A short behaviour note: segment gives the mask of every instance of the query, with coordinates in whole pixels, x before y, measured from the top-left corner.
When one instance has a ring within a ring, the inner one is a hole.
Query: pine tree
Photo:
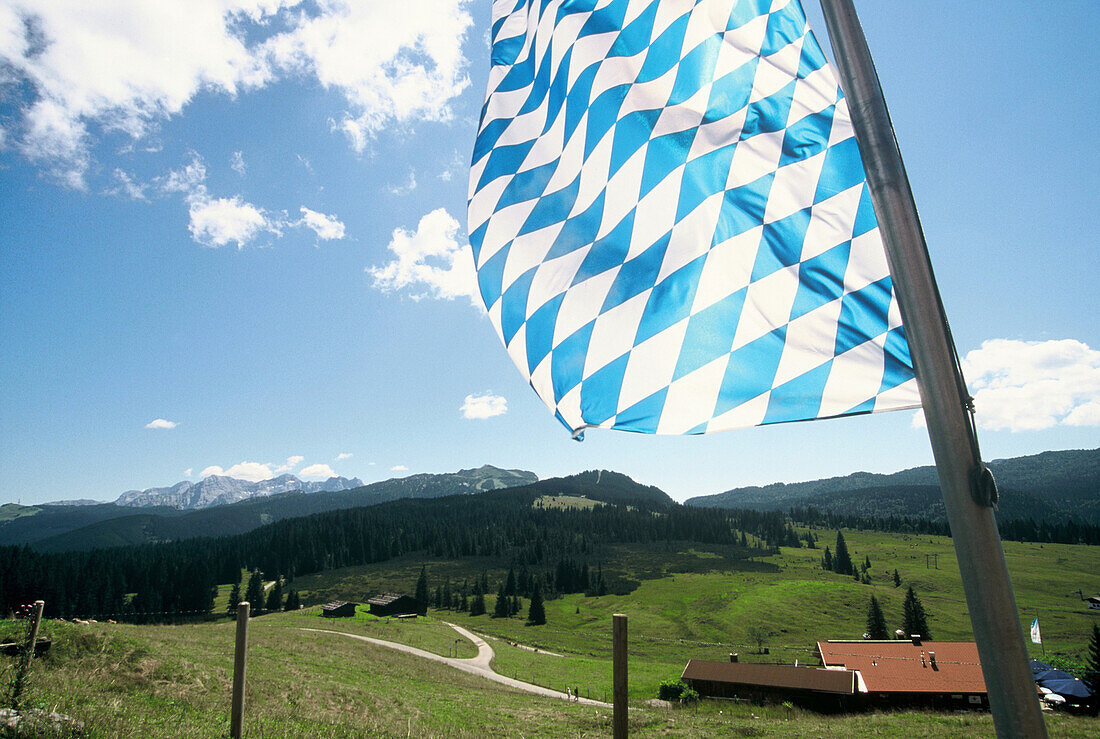
[[[233,584],[229,598],[229,602],[227,612],[230,616],[235,616],[238,608],[238,606],[242,599],[241,596],[240,582],[238,582]]]
[[[510,606],[510,611],[509,616],[518,616],[522,609],[522,603],[519,596],[513,596]]]
[[[1092,629],[1092,634],[1089,645],[1085,676],[1085,681],[1093,692],[1093,696],[1094,708],[1097,701],[1100,701],[1100,626],[1094,623]]]
[[[920,635],[923,640],[933,640],[928,625],[926,612],[911,585],[907,591],[903,607],[903,630],[907,636]]]
[[[882,640],[889,638],[887,623],[880,605],[876,597],[872,594],[870,601],[867,617],[867,633],[871,639]]]
[[[847,574],[851,575],[855,570],[851,559],[842,533],[838,529],[836,544],[836,551],[833,557],[833,570],[840,574]]]
[[[482,587],[482,583],[480,579],[475,579],[473,595],[469,604],[469,612],[471,616],[478,616],[486,613],[486,606]]]
[[[263,595],[264,591],[261,572],[255,569],[250,576],[245,595],[245,600],[250,604],[252,613],[263,611],[264,599]]]
[[[442,591],[441,586],[437,586],[434,595],[434,606],[437,611],[443,608]]]
[[[510,566],[504,588],[504,594],[509,597],[515,596],[517,591],[516,588],[516,579],[514,569]]]
[[[505,585],[502,583],[498,590],[496,601],[493,614],[493,618],[507,618],[510,614],[510,601],[508,597],[505,593]]]
[[[442,598],[443,607],[449,610],[453,610],[454,606],[451,586],[449,578],[444,583]]]
[[[283,609],[286,611],[295,611],[300,609],[300,598],[297,590],[291,589],[286,599]]]
[[[894,587],[896,588],[900,587],[901,583],[901,579],[899,573],[896,568],[893,573],[893,577]]]
[[[822,568],[828,571],[833,571],[833,560],[830,548],[826,546],[822,560]]]
[[[416,583],[414,598],[418,601],[419,607],[426,608],[429,603],[429,592],[425,567],[424,569],[423,565]]]
[[[274,612],[282,610],[282,605],[283,597],[281,579],[277,576],[274,584],[267,598],[265,606],[265,611]]]
[[[546,623],[545,613],[542,595],[540,586],[536,583],[533,590],[530,601],[527,623],[531,625],[542,625]]]

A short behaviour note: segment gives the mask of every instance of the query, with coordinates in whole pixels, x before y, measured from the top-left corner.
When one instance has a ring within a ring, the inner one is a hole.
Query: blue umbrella
[[[1072,702],[1082,702],[1090,698],[1092,694],[1086,685],[1081,681],[1075,678],[1070,677],[1067,679],[1056,679],[1045,680],[1039,683],[1055,693],[1064,697]]]

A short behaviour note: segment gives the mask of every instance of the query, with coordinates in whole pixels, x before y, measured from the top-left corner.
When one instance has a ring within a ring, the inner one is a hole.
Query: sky
[[[36,503],[64,499],[112,500],[121,493],[224,473],[254,481],[289,471],[307,480],[339,475],[370,481],[489,465],[533,471],[543,478],[596,469],[617,470],[682,500],[740,486],[813,479],[858,471],[889,472],[933,462],[926,431],[913,410],[676,438],[593,430],[576,443],[517,373],[476,298],[465,221],[468,167],[488,70],[490,0],[404,0],[399,14],[381,0],[115,0],[109,3],[0,0],[0,502]],[[975,402],[983,456],[988,460],[1061,449],[1100,447],[1100,353],[1096,211],[1100,102],[1091,29],[1100,22],[1100,5],[1085,1],[1056,3],[875,0],[858,4],[917,202],[949,320]],[[811,26],[828,49],[819,7],[805,0]]]

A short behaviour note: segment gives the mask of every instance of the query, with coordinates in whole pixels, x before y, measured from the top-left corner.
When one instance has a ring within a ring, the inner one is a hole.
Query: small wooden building
[[[799,666],[697,660],[691,659],[682,673],[682,679],[703,697],[736,698],[766,703],[777,703],[789,700],[801,706],[821,711],[845,710],[853,706],[857,692],[856,674],[851,671]]]
[[[426,615],[427,604],[421,603],[412,596],[394,593],[384,593],[368,599],[367,603],[370,607],[370,614],[378,616],[395,616]]]
[[[327,618],[348,617],[353,617],[355,614],[355,610],[358,605],[357,603],[344,601],[334,601],[322,605],[322,616]]]

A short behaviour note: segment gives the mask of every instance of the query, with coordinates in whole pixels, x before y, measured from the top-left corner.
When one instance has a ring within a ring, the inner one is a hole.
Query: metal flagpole
[[[1046,737],[1015,600],[994,515],[996,491],[991,475],[981,462],[967,393],[942,309],[917,212],[873,62],[851,0],[821,0],[824,14],[864,166],[909,344],[988,695],[998,737]]]

